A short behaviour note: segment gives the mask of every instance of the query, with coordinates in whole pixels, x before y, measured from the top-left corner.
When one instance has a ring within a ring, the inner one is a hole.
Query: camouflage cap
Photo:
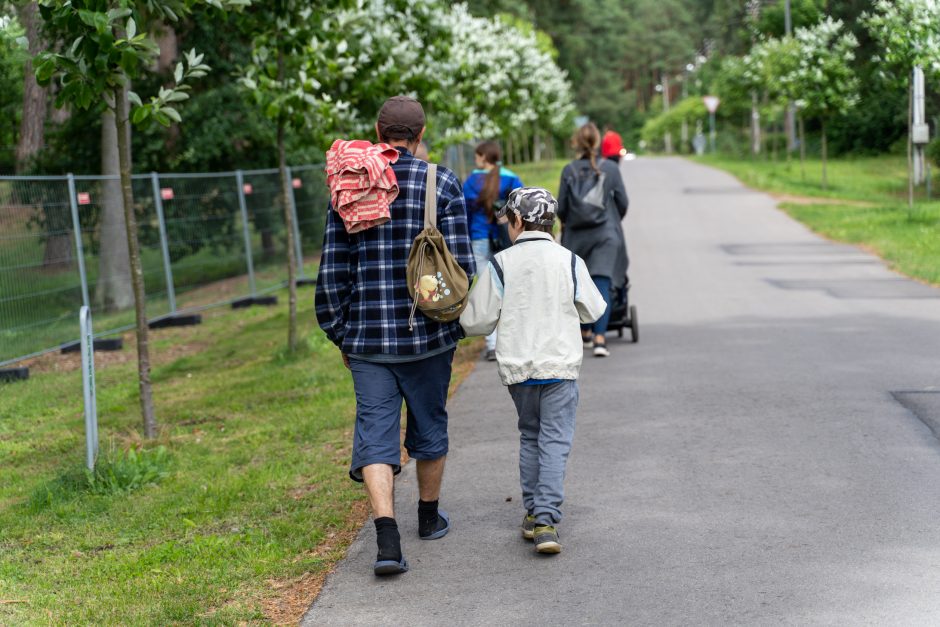
[[[511,191],[505,204],[497,213],[497,217],[501,217],[512,211],[524,221],[545,226],[553,225],[558,206],[557,201],[547,189],[535,187],[522,187]]]

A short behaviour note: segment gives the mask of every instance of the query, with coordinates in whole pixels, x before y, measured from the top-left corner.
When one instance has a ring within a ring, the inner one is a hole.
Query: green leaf
[[[174,76],[175,81],[178,83],[182,81],[184,72],[184,67],[182,62],[178,62],[175,69]]]
[[[128,93],[128,100],[132,103],[139,107],[143,106],[140,96],[136,92],[130,91]]]
[[[163,126],[168,127],[171,125],[171,121],[169,117],[162,111],[156,111],[153,115],[153,119]]]
[[[162,113],[166,114],[169,118],[178,123],[182,123],[182,119],[179,113],[174,109],[170,107],[163,107],[161,110]]]
[[[132,122],[135,124],[140,124],[148,118],[150,114],[150,110],[149,106],[140,106],[133,111],[132,116]]]
[[[137,32],[137,26],[135,21],[132,17],[127,20],[126,27],[126,39],[133,39]]]
[[[190,98],[189,94],[182,91],[173,91],[166,99],[167,102],[179,102],[184,101]]]

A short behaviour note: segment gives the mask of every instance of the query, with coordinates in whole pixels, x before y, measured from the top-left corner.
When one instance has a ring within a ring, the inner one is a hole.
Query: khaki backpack
[[[437,211],[436,164],[428,164],[424,218],[424,228],[414,240],[409,254],[406,271],[408,284],[413,303],[409,320],[409,330],[413,330],[413,322],[416,309],[437,322],[450,322],[457,319],[462,312],[469,292],[469,279],[448,249],[442,233],[436,227]]]

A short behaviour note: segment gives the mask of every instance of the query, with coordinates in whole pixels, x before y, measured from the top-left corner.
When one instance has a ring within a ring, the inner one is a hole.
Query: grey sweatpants
[[[564,499],[563,486],[567,459],[572,445],[579,394],[577,380],[566,380],[556,383],[537,385],[510,385],[509,391],[517,409],[520,438],[519,466],[523,504],[528,513],[535,515],[537,524],[558,524],[562,517],[560,509]]]

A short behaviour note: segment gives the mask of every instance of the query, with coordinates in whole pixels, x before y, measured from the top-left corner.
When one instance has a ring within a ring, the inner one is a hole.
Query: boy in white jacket
[[[582,259],[553,241],[552,229],[558,205],[554,197],[543,188],[522,188],[514,190],[497,216],[507,215],[513,246],[501,252],[480,273],[459,321],[468,335],[486,335],[497,329],[496,356],[499,374],[517,407],[520,436],[520,477],[525,513],[522,526],[523,537],[534,540],[539,553],[558,553],[562,549],[555,526],[560,522],[566,461],[572,444],[578,398],[577,378],[584,353],[579,324],[596,321],[607,310],[605,300],[597,290]]]

